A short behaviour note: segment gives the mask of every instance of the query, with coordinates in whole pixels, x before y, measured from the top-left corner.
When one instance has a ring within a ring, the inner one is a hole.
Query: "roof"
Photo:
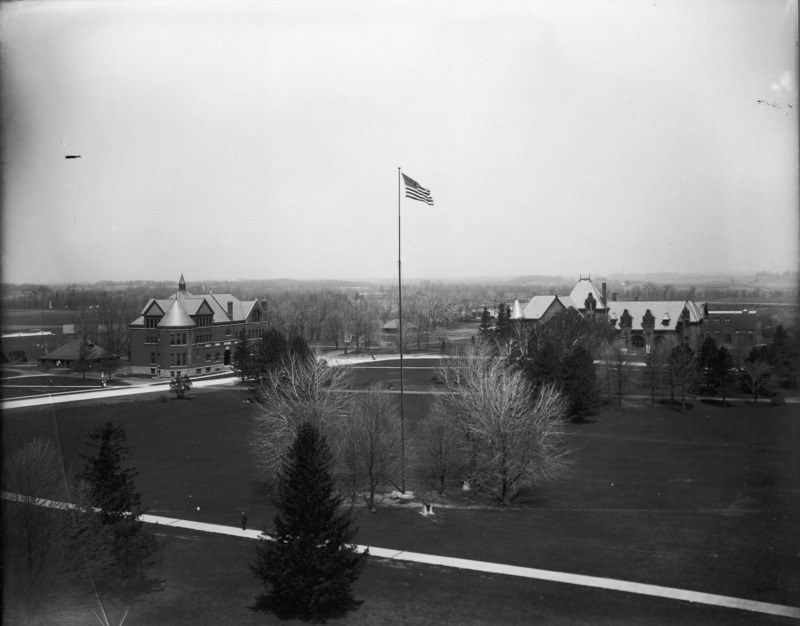
[[[194,327],[195,323],[186,311],[181,301],[176,298],[169,307],[164,315],[158,323],[158,328],[177,328]]]
[[[162,316],[158,324],[159,327],[192,327],[196,325],[193,317],[200,315],[213,315],[213,324],[218,324],[234,322],[244,322],[255,308],[261,308],[260,303],[256,300],[244,303],[231,294],[192,294],[186,291],[183,276],[181,276],[180,288],[167,299],[150,299],[142,311],[141,315],[155,315]],[[144,317],[138,317],[129,326],[144,326]],[[232,315],[228,316],[228,303],[231,303]]]
[[[400,322],[399,318],[387,321],[388,322],[382,326],[382,330],[386,331],[395,330],[399,329]],[[403,328],[410,329],[415,329],[418,327],[412,323],[406,322]]]
[[[608,317],[616,329],[619,325],[619,320],[625,310],[632,318],[631,330],[642,330],[642,319],[648,310],[655,317],[655,330],[673,330],[681,320],[684,309],[689,310],[689,323],[699,323],[703,320],[702,308],[692,300],[680,301],[613,301],[608,303]]]
[[[569,296],[577,309],[584,310],[587,297],[591,294],[595,300],[597,309],[603,309],[604,307],[602,294],[594,285],[590,278],[580,278],[578,282],[573,288]]]
[[[573,305],[568,297],[557,296],[553,295],[543,295],[541,296],[533,296],[529,302],[525,306],[522,311],[523,318],[529,320],[539,320],[554,306],[565,309]]]
[[[44,355],[39,357],[40,360],[51,360],[74,361],[78,359],[80,354],[80,346],[84,339],[78,338],[62,345]],[[85,354],[86,359],[92,361],[115,358],[113,353],[87,340],[85,343],[86,347]]]

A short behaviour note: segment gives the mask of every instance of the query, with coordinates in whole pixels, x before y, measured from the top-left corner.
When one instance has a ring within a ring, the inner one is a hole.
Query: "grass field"
[[[800,492],[797,407],[739,406],[726,408],[700,405],[683,414],[664,407],[607,410],[586,424],[569,426],[574,463],[564,479],[543,484],[511,510],[498,510],[474,495],[454,490],[432,518],[420,517],[417,505],[381,508],[374,515],[357,508],[360,544],[622,579],[790,605],[800,596]],[[254,407],[239,388],[192,392],[192,400],[163,402],[151,395],[139,400],[15,410],[3,414],[3,454],[7,454],[35,435],[59,439],[71,475],[81,471],[89,430],[107,419],[127,427],[132,463],[140,472],[137,483],[151,514],[232,525],[247,511],[251,527],[269,526],[274,512],[248,452],[247,441]],[[373,560],[356,588],[362,607],[344,619],[345,623],[678,623],[787,623],[781,619],[637,596],[439,568]],[[154,577],[162,580],[161,590],[141,596],[125,624],[273,623],[277,620],[253,609],[259,590],[246,565],[254,547],[243,540],[164,530],[165,561]],[[426,361],[409,361],[405,387],[414,392],[428,387],[433,372]],[[357,387],[377,378],[394,384],[398,371],[371,364],[355,370]],[[427,395],[406,395],[405,411],[411,435],[427,404]],[[424,493],[424,477],[409,471],[409,488]]]

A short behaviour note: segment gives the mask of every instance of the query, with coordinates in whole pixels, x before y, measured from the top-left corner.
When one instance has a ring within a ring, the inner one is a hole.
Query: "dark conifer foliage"
[[[89,445],[97,450],[95,456],[88,457],[83,474],[77,477],[88,484],[92,503],[99,511],[102,523],[113,528],[113,552],[117,570],[123,580],[135,577],[157,562],[159,547],[154,534],[146,528],[139,518],[142,513],[141,504],[141,494],[136,491],[134,479],[138,472],[133,468],[123,467],[128,455],[126,431],[122,426],[107,422],[91,432]]]
[[[332,459],[326,440],[312,423],[305,422],[298,429],[296,438],[288,453],[279,477],[278,494],[275,503],[278,510],[270,537],[258,541],[256,562],[251,565],[251,572],[265,584],[268,592],[262,604],[282,617],[322,618],[340,615],[356,606],[351,589],[365,564],[366,554],[359,554],[351,543],[357,531],[353,524],[349,513],[341,510],[343,498],[335,492],[331,473]]]

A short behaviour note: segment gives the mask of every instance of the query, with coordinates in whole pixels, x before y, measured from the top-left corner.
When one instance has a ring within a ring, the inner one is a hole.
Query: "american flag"
[[[406,192],[405,197],[427,203],[429,205],[433,205],[434,203],[429,190],[424,188],[412,179],[404,174],[401,174],[404,180]]]

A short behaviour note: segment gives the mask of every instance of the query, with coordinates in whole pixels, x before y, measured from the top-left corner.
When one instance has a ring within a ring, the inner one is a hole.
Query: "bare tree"
[[[758,359],[751,361],[747,361],[743,364],[744,376],[744,380],[747,387],[752,395],[754,404],[757,401],[759,396],[762,392],[763,388],[769,381],[771,373],[770,366],[765,362]]]
[[[304,422],[309,421],[324,434],[334,450],[340,449],[344,420],[349,411],[351,401],[350,386],[350,373],[346,368],[330,366],[316,355],[306,359],[290,353],[280,366],[272,371],[256,386],[256,397],[259,403],[250,443],[258,465],[269,483],[273,483],[285,452],[291,444],[299,426]]]
[[[401,456],[402,438],[398,408],[394,398],[388,394],[382,384],[373,384],[364,392],[355,397],[351,413],[345,421],[340,457],[345,470],[346,482],[354,493],[365,491],[364,500],[371,511],[375,509],[375,493],[381,485],[399,483],[402,461]]]
[[[74,489],[71,497],[66,481],[59,452],[51,443],[36,438],[6,460],[4,471],[4,483],[10,499],[3,502],[3,523],[4,599],[8,616],[19,610],[31,622],[46,600],[51,602],[64,597],[81,586],[93,585],[94,577],[108,573],[114,561],[112,553],[113,537],[97,516],[91,513],[89,489],[80,482]]]
[[[644,385],[650,394],[651,402],[651,406],[655,406],[655,400],[656,392],[662,388],[666,375],[665,369],[667,364],[667,351],[661,342],[654,344],[646,355],[642,372],[642,380]]]
[[[469,479],[481,490],[504,505],[510,504],[521,492],[532,487],[539,479],[557,476],[566,466],[566,451],[563,443],[567,410],[566,403],[553,384],[542,384],[534,391],[521,370],[510,367],[502,360],[492,356],[491,347],[481,341],[463,357],[443,367],[439,377],[448,386],[450,393],[443,399],[456,428],[464,435],[463,441],[469,461]]]
[[[680,404],[682,413],[685,409],[687,396],[696,386],[699,380],[699,372],[693,351],[685,344],[680,344],[672,350],[669,357],[668,366],[670,382],[672,389],[677,389],[680,396]]]
[[[463,442],[462,434],[453,426],[453,421],[448,414],[448,406],[444,399],[444,395],[434,396],[427,416],[419,425],[418,448],[418,456],[432,482],[434,488],[442,497],[445,492],[447,481],[452,477],[464,471],[462,448]]]
[[[621,407],[623,395],[628,392],[634,380],[634,371],[632,367],[630,356],[627,349],[618,345],[611,344],[607,344],[602,351],[603,367],[603,372],[606,379],[609,392],[613,391],[617,399],[617,405]]]

